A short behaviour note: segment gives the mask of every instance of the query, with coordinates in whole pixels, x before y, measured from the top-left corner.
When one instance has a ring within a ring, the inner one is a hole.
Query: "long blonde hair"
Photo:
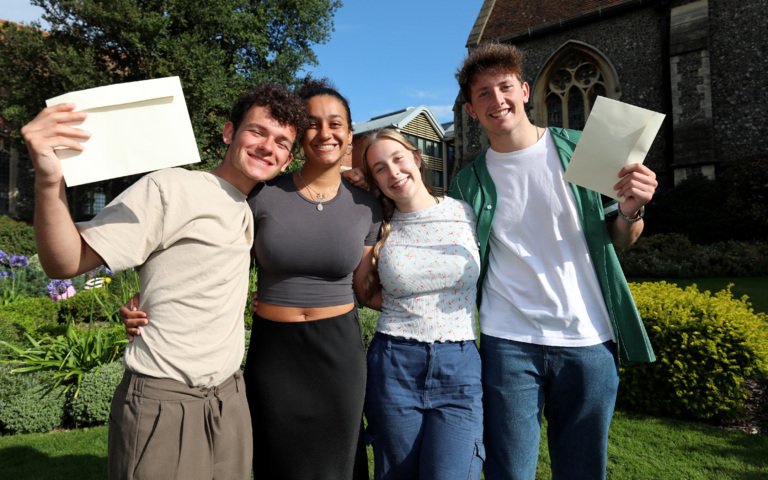
[[[415,146],[400,132],[392,128],[383,128],[367,134],[364,140],[364,148],[362,156],[362,168],[371,193],[378,199],[382,206],[383,212],[383,218],[380,231],[379,239],[373,249],[373,268],[365,281],[365,288],[368,293],[372,292],[374,288],[380,284],[378,272],[378,263],[381,250],[391,231],[391,219],[396,209],[395,204],[392,200],[382,193],[375,181],[369,166],[367,157],[369,148],[377,142],[383,140],[393,140],[415,155],[420,155],[419,149]],[[422,161],[420,166],[421,180],[428,192],[432,195],[432,190],[424,180],[425,174],[424,162]]]

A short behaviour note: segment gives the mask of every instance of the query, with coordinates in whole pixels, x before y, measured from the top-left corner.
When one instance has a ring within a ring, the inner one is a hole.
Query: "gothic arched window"
[[[559,48],[545,64],[533,84],[533,107],[532,115],[536,123],[575,129],[582,129],[598,95],[618,99],[620,92],[616,72],[602,54],[594,48],[580,42],[570,41]]]

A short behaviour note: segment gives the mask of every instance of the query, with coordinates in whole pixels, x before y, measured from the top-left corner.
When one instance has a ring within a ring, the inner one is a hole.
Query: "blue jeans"
[[[485,418],[485,441],[488,455],[485,470],[485,480],[534,480],[536,471],[540,438],[541,416],[543,412],[547,420],[547,433],[553,480],[604,479],[606,474],[608,431],[613,413],[619,381],[614,342],[585,347],[554,347],[530,344],[481,335],[481,347]]]
[[[479,480],[484,457],[483,434],[481,369],[479,353],[474,341],[434,343],[412,341],[376,333],[368,351],[368,376],[365,409],[369,434],[372,440],[375,463],[375,479]]]

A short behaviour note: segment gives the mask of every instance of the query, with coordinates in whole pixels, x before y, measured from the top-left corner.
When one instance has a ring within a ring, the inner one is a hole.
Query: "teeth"
[[[393,184],[392,185],[393,188],[395,188],[399,187],[405,183],[407,179],[407,177],[401,180],[396,182]]]
[[[336,148],[336,146],[334,145],[321,145],[317,146],[317,149],[323,151],[332,150]]]
[[[504,116],[510,112],[510,109],[504,109],[491,114],[489,115],[493,118],[497,118],[503,116]]]

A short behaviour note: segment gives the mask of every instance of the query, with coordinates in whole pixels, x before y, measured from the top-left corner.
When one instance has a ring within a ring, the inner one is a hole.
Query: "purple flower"
[[[10,276],[10,272],[6,270],[0,270],[0,279],[4,279],[9,277]]]
[[[4,251],[1,248],[0,250],[0,264],[5,265],[9,264],[8,263],[8,254]]]
[[[9,266],[12,268],[26,268],[29,264],[29,258],[24,255],[14,255],[9,256]]]
[[[49,282],[46,287],[46,290],[49,296],[53,298],[53,296],[58,295],[64,294],[72,285],[71,280],[67,279],[63,280],[55,279]]]

